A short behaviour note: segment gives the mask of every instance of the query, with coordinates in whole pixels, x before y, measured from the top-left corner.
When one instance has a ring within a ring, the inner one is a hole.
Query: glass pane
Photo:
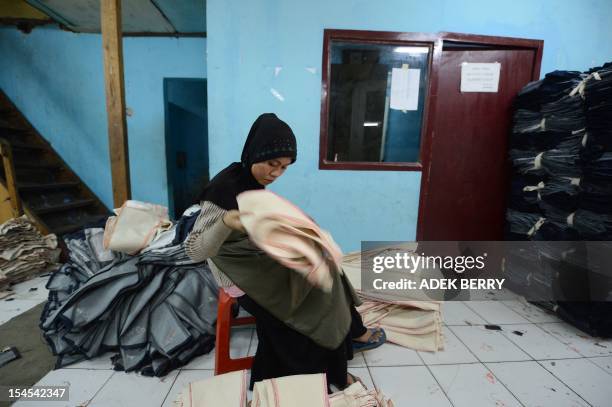
[[[336,41],[331,41],[331,72],[330,79],[327,160],[335,162],[360,161],[373,162],[418,162],[419,158],[421,131],[428,76],[428,65],[430,48],[426,46],[401,46],[388,44],[361,44]],[[412,97],[413,101],[407,105],[395,103],[391,105],[391,94],[394,90],[394,103]],[[408,88],[401,88],[401,82],[408,77],[414,79],[408,82]],[[400,69],[393,74],[393,68]],[[399,99],[395,99],[395,95],[401,95]]]

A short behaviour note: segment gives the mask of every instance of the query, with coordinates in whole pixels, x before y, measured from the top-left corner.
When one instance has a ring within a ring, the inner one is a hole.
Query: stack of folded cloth
[[[377,390],[368,390],[359,382],[355,382],[342,391],[328,394],[328,387],[325,374],[307,374],[288,376],[265,380],[254,384],[252,407],[392,407],[393,403]],[[203,407],[214,406],[247,407],[247,371],[243,370],[216,376],[200,381],[189,383],[179,394],[175,402],[178,407]]]
[[[608,63],[603,66],[591,70],[588,77],[584,82],[584,99],[586,106],[586,119],[587,137],[585,141],[585,173],[581,185],[583,192],[579,206],[574,219],[576,226],[585,240],[612,240],[612,63]]]
[[[342,253],[330,234],[322,229],[307,215],[289,201],[269,191],[263,190],[242,192],[237,198],[239,208],[242,213],[241,220],[251,239],[255,244],[283,265],[303,275],[309,283],[327,292],[331,291],[333,279],[330,273],[341,272]]]
[[[358,309],[367,327],[379,327],[385,329],[387,340],[398,345],[417,350],[435,352],[444,348],[442,329],[441,302],[432,300],[419,290],[404,290],[399,294],[388,291],[361,290],[361,268],[362,262],[366,263],[367,259],[379,255],[384,252],[385,256],[393,256],[397,253],[411,252],[415,249],[415,245],[404,245],[402,246],[381,248],[348,254],[344,258],[342,264],[343,269],[348,278],[356,289],[363,303]],[[434,275],[435,271],[428,270],[424,273],[414,272],[410,277],[419,284],[416,279],[424,277],[426,272],[428,278],[441,278],[441,275]],[[387,277],[393,271],[385,271]]]
[[[60,251],[57,247],[57,237],[52,234],[43,237],[29,219],[25,216],[11,219],[0,226],[0,291],[11,285],[28,279],[40,274],[59,268],[58,262]]]
[[[548,223],[546,230],[555,233],[572,234],[572,225],[568,225],[567,218],[576,209],[580,190],[578,186],[583,173],[581,151],[585,135],[585,120],[582,96],[574,90],[581,85],[586,75],[579,72],[556,71],[546,75],[544,79],[528,84],[518,95],[514,103],[515,109],[509,155],[515,173],[512,180],[509,201],[506,236],[506,240],[526,240],[547,238],[537,235],[543,224]]]
[[[199,207],[190,208],[169,230],[158,233],[156,238],[136,257],[103,248],[103,228],[87,229],[65,237],[69,252],[69,261],[58,271],[51,276],[48,283],[49,299],[42,313],[40,325],[43,335],[57,359],[56,367],[60,368],[86,359],[90,359],[109,351],[117,353],[111,359],[116,370],[138,371],[144,375],[163,376],[171,370],[187,363],[194,357],[210,351],[214,346],[218,288],[206,264],[192,262],[185,253],[183,242],[199,213]],[[128,247],[133,245],[124,239]],[[136,245],[143,241],[137,238]]]

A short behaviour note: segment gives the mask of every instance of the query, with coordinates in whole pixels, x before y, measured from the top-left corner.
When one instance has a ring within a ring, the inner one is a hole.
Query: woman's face
[[[251,166],[251,170],[252,174],[259,184],[265,186],[270,184],[280,177],[291,163],[291,158],[287,157],[282,157],[256,163]]]

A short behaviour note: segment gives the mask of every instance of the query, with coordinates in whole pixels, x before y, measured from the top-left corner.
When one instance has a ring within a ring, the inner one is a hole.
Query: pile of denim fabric
[[[589,246],[578,242],[612,240],[612,63],[584,72],[557,71],[547,74],[544,79],[528,84],[516,97],[509,155],[513,170],[506,217],[506,240],[524,240],[539,241],[534,253],[511,253],[506,259],[505,268],[509,282],[515,290],[522,291],[529,299],[540,298],[564,318],[590,333],[611,332],[612,322],[584,322],[586,312],[581,311],[581,318],[573,318],[562,309],[574,308],[577,303],[587,304],[593,299],[591,286],[595,280],[608,287],[612,296],[612,281],[607,277],[595,274],[589,263]],[[570,247],[557,243],[546,244],[547,241],[574,241]],[[600,293],[596,298],[601,299],[608,294]]]
[[[103,228],[89,228],[64,238],[69,250],[69,261],[50,277],[48,284],[49,298],[41,316],[40,326],[44,337],[57,357],[56,369],[109,352],[117,353],[111,358],[116,370],[137,371],[144,375],[163,376],[173,369],[185,364],[198,355],[210,352],[214,345],[214,326],[216,322],[218,287],[205,263],[194,264],[186,255],[183,244],[199,213],[199,208],[193,207],[186,211],[171,229],[162,233],[138,255],[133,256],[105,250],[102,246]]]

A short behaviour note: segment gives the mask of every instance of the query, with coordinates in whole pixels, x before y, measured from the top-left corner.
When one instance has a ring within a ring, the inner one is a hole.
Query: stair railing
[[[2,156],[6,185],[9,195],[10,202],[14,217],[20,217],[23,213],[23,209],[16,185],[14,164],[11,145],[6,139],[0,137],[0,155]]]

